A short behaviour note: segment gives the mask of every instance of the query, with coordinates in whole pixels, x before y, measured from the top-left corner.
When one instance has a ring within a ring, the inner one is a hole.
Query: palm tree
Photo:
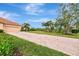
[[[30,24],[26,23],[25,22],[22,26],[21,30],[24,31],[29,31],[30,27],[29,28]]]

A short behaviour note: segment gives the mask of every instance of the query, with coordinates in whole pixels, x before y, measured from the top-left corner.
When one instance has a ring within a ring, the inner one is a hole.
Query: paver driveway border
[[[70,55],[75,56],[79,56],[79,40],[74,38],[69,38],[57,36],[46,35],[40,34],[31,33],[25,32],[6,32],[9,34],[22,38],[29,41],[33,42],[37,44],[41,44],[39,45],[45,46],[49,48],[57,50]]]

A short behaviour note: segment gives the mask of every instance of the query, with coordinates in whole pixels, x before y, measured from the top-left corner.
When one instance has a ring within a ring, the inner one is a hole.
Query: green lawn
[[[51,35],[60,36],[64,37],[75,38],[79,39],[79,34],[65,35],[61,33],[51,32],[37,31],[28,31],[31,33],[43,34]]]
[[[22,39],[8,34],[5,34],[5,33],[0,33],[0,52],[2,52],[5,53],[5,51],[4,50],[6,50],[6,49],[9,50],[10,47],[9,46],[11,46],[7,43],[7,46],[6,46],[6,43],[8,41],[10,42],[10,44],[13,44],[13,47],[16,47],[16,49],[15,49],[16,51],[14,52],[21,53],[21,55],[25,55],[25,56],[67,56],[67,54],[64,54],[64,53],[55,50],[57,50],[49,49],[49,48],[45,47],[44,46],[38,45],[34,43]],[[1,43],[2,43],[2,47],[1,47]],[[5,42],[4,44],[2,42]],[[17,52],[17,49],[19,52]],[[2,51],[1,48],[2,48]],[[1,40],[2,40],[2,41]],[[9,47],[9,48],[8,47]],[[7,51],[6,52],[7,52]],[[1,53],[0,53],[1,54]]]

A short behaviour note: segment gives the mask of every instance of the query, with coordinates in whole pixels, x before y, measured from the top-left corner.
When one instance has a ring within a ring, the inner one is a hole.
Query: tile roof
[[[20,25],[15,22],[10,21],[4,18],[0,17],[0,23],[3,23],[9,25],[20,26]]]

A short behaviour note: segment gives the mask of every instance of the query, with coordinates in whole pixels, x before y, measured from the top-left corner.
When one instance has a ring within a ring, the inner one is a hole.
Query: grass
[[[8,40],[12,42],[10,43],[13,43],[15,47],[17,47],[19,50],[21,54],[22,52],[22,55],[27,56],[66,56],[68,55],[61,52],[51,49],[48,48],[40,45],[38,45],[34,43],[30,42],[26,40],[24,40],[15,36],[4,33],[0,33],[0,41],[1,39],[4,40]]]
[[[31,33],[44,34],[50,35],[59,36],[66,37],[79,39],[79,34],[66,35],[61,33],[51,32],[38,31],[28,31]]]

